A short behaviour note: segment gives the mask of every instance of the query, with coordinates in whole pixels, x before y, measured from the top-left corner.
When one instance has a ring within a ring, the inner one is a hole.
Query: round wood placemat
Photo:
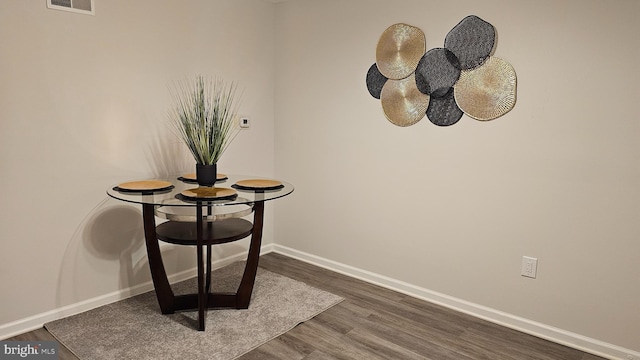
[[[246,180],[240,180],[235,183],[238,187],[252,189],[262,189],[277,188],[283,186],[282,182],[276,180],[264,179],[248,179]]]
[[[142,191],[159,190],[168,188],[172,186],[170,182],[158,180],[143,180],[141,181],[134,181],[122,183],[118,185],[118,189],[119,188],[123,190],[134,191]]]
[[[188,198],[199,199],[218,199],[231,197],[237,194],[236,190],[230,188],[212,187],[200,187],[196,188],[193,188],[182,191],[180,194]]]

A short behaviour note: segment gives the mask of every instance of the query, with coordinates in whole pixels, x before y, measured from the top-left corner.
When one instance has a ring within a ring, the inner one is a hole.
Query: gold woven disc
[[[182,195],[188,197],[192,198],[207,199],[213,199],[230,197],[235,195],[238,193],[233,189],[228,188],[210,187],[199,187],[185,190],[181,192]]]
[[[122,183],[117,186],[124,190],[136,191],[153,190],[163,189],[168,187],[172,185],[170,182],[158,180],[144,180],[140,181],[134,181]]]
[[[463,112],[474,119],[486,121],[494,119],[505,114],[514,107],[516,100],[516,73],[512,66],[504,60],[494,57],[490,57],[480,66],[471,70],[462,70],[460,77],[454,86],[454,94],[456,103]]]
[[[391,26],[384,31],[378,42],[376,50],[376,64],[381,74],[390,79],[403,79],[410,75],[416,68],[418,63],[426,50],[425,34],[418,28],[403,23],[399,23]]]
[[[411,74],[409,77],[399,80],[388,80],[385,84],[382,89],[380,98],[385,115],[390,122],[398,126],[404,127],[412,125],[416,123],[424,117],[429,104],[430,99],[429,95],[424,94],[419,91],[416,85],[415,78],[415,74]]]
[[[262,188],[269,188],[281,186],[283,183],[277,180],[265,179],[250,179],[246,180],[240,180],[235,183],[242,187],[259,189]]]

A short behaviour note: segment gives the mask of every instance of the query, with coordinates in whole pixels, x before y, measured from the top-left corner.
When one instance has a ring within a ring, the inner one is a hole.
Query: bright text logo
[[[55,341],[43,341],[39,342],[21,341],[0,341],[0,360],[21,359],[47,359],[49,360],[58,359],[58,348],[59,344]]]

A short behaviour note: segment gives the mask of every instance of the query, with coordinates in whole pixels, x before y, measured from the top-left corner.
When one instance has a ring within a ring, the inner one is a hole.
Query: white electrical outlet
[[[536,258],[531,257],[523,256],[522,260],[521,273],[522,276],[533,278],[536,278],[537,272],[537,263],[538,259]]]

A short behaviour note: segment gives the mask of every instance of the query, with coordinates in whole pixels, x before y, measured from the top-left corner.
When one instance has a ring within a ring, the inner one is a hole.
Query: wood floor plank
[[[322,360],[361,359],[371,360],[390,359],[477,360],[481,359],[506,360],[605,360],[599,357],[497,325],[459,312],[374,285],[276,253],[271,253],[261,257],[260,266],[265,269],[305,283],[311,286],[342,296],[345,300],[310,320],[303,323],[286,333],[268,342],[239,358],[243,360],[261,359]],[[42,328],[10,339],[20,341],[55,340],[52,335]],[[69,350],[61,346],[59,360],[79,360]]]
[[[269,342],[238,358],[244,360],[278,360],[282,359],[301,360],[305,359],[308,354],[306,351],[300,351],[299,348],[295,347],[284,341],[280,337]]]
[[[347,337],[352,341],[362,344],[368,348],[374,353],[387,359],[392,360],[400,359],[409,360],[430,360],[435,359],[431,357],[424,356],[397,342],[395,337],[389,336],[383,336],[386,334],[373,333],[364,328],[357,327],[347,333]]]
[[[323,355],[317,349],[306,342],[300,340],[295,337],[290,336],[290,333],[286,333],[262,345],[250,352],[238,358],[238,360],[248,360],[257,359],[261,360],[276,359],[308,359],[311,354],[318,352],[315,356]]]
[[[338,294],[371,311],[370,320],[387,321],[388,336],[393,336],[394,331],[405,331],[419,336],[423,344],[421,355],[435,354],[435,358],[441,360],[480,359],[575,360],[603,360],[603,358],[592,355],[507,328],[418,299],[398,294],[397,297],[390,295],[367,297],[367,294],[386,294],[389,290],[338,274],[325,277],[326,270],[277,254],[271,253],[261,260],[262,266],[271,271],[306,282],[310,285]],[[319,316],[320,319],[331,315],[333,311],[340,312],[343,307],[335,306]],[[478,339],[470,337],[476,329],[483,329],[486,333]],[[347,318],[346,322],[366,327],[359,318]],[[326,278],[331,278],[334,283],[326,283]],[[406,342],[407,347],[414,346]],[[362,292],[362,287],[368,287]],[[470,340],[466,341],[463,335]]]
[[[495,354],[503,354],[517,360],[528,356],[532,353],[536,353],[533,358],[537,360],[553,360],[557,359],[574,360],[581,360],[583,353],[577,350],[532,336],[527,337],[518,331],[495,325],[496,324],[487,323],[482,326],[476,325],[470,327],[460,336],[460,340],[463,341],[476,344]]]
[[[319,322],[315,321],[309,321],[298,326],[289,332],[291,336],[311,344],[317,349],[338,359],[342,359],[346,360],[353,359],[384,360],[385,358],[379,355],[374,352],[364,344],[353,341],[344,335],[339,333]]]
[[[303,359],[306,360],[337,360],[337,358],[318,350],[316,350]]]
[[[341,325],[348,329],[344,334],[350,337],[352,333],[357,335],[359,331],[363,331],[375,338],[390,339],[397,344],[412,352],[423,353],[428,349],[422,345],[425,343],[424,338],[417,337],[404,331],[398,331],[397,328],[376,320],[374,312],[367,316],[353,316],[357,312],[347,308],[357,308],[361,304],[353,304],[351,300],[346,300],[331,309],[333,311],[326,311],[318,316],[313,320],[329,324],[345,324]]]
[[[454,359],[465,360],[474,359],[475,349],[470,349],[469,344],[458,342],[458,336],[454,333],[447,333],[438,329],[434,329],[430,324],[418,324],[409,320],[395,317],[391,314],[375,314],[369,317],[370,320],[388,329],[388,336],[398,343],[405,347],[422,354],[428,354],[438,359]]]

